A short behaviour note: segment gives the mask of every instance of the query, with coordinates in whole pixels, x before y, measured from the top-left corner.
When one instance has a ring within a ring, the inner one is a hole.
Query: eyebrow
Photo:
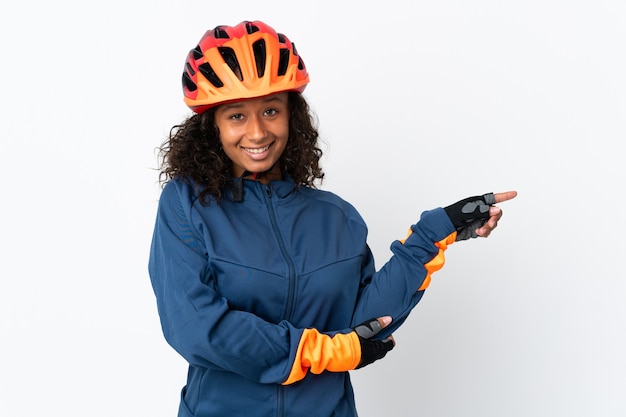
[[[244,101],[235,101],[230,103],[226,103],[221,106],[222,111],[225,111],[230,109],[234,109],[238,108],[243,107],[244,103]],[[266,97],[262,99],[263,103],[271,103],[276,101],[278,102],[282,102],[278,96],[273,95],[273,96]]]

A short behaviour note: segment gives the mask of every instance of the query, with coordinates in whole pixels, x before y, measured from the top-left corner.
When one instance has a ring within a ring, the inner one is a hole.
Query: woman
[[[160,199],[149,261],[149,270],[165,338],[189,363],[188,379],[181,395],[179,416],[357,416],[349,372],[384,357],[394,344],[391,334],[406,318],[430,282],[430,274],[443,266],[443,250],[456,240],[489,235],[503,214],[493,204],[515,197],[515,191],[469,198],[450,206],[425,212],[405,240],[392,243],[393,257],[377,272],[366,241],[367,227],[354,207],[334,194],[317,189],[316,183],[323,179],[317,131],[302,92],[310,80],[304,64],[290,40],[262,22],[243,22],[233,27],[219,26],[207,32],[187,58],[183,78],[184,100],[195,113],[174,129],[161,149],[163,191]]]

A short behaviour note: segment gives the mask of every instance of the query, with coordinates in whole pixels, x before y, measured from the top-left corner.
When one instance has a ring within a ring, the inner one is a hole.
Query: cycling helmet
[[[261,21],[244,21],[234,27],[220,26],[206,32],[196,47],[189,52],[182,77],[182,83],[185,103],[195,112],[199,114],[214,106],[225,102],[262,96],[283,91],[294,91],[302,93],[309,81],[307,70],[293,43],[285,36]]]

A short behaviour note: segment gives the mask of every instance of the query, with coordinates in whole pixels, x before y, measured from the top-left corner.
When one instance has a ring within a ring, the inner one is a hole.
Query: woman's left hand
[[[480,227],[475,231],[478,236],[483,237],[488,237],[493,230],[497,227],[498,222],[502,216],[502,211],[499,207],[495,206],[491,206],[489,209],[489,216],[490,216],[483,226]],[[499,203],[505,201],[513,199],[517,196],[517,191],[507,191],[509,192],[497,193],[494,194],[495,199],[495,203]]]
[[[518,195],[516,191],[509,191],[500,193],[490,193],[479,196],[470,197],[462,200],[449,206],[445,207],[445,211],[455,227],[457,231],[457,241],[478,237],[488,237],[492,231],[496,228],[498,222],[502,216],[502,210],[498,207],[494,205],[514,198]]]

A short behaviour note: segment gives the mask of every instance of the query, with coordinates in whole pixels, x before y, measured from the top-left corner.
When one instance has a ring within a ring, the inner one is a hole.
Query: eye
[[[235,121],[239,121],[243,119],[244,118],[243,114],[239,113],[235,113],[228,116],[228,119]]]
[[[278,112],[278,110],[274,108],[270,108],[270,109],[265,110],[264,114],[267,116],[272,116],[277,114]]]

